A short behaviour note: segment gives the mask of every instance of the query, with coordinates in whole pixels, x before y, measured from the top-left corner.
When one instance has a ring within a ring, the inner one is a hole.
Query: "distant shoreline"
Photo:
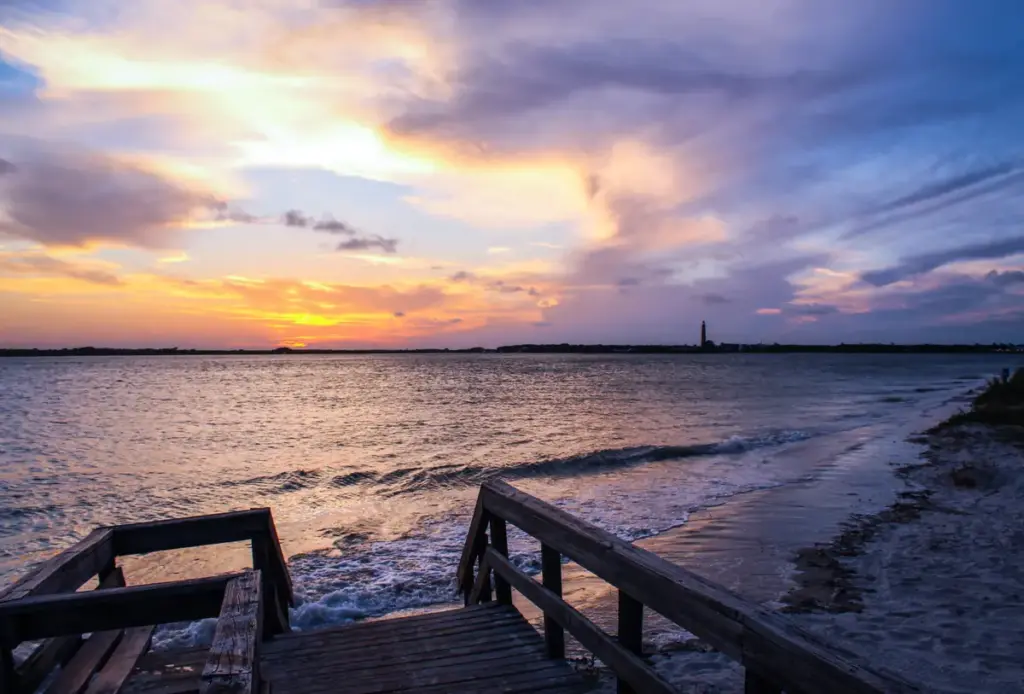
[[[859,354],[1024,354],[1024,345],[1003,344],[971,345],[917,344],[913,345],[864,343],[860,344],[820,345],[751,344],[722,344],[703,347],[687,345],[524,344],[489,348],[478,347],[461,349],[433,348],[407,349],[301,349],[282,347],[267,349],[190,349],[168,348],[108,348],[86,347],[55,349],[34,348],[0,349],[0,357],[70,357],[93,356],[217,356],[240,355],[322,355],[423,354],[501,354],[522,353],[545,354],[717,354],[740,353],[824,353]]]

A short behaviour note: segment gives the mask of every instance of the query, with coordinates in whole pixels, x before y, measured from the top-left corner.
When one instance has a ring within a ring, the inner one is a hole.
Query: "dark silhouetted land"
[[[994,353],[1024,353],[1024,346],[1005,343],[962,345],[944,344],[902,344],[856,343],[831,345],[769,344],[709,344],[703,347],[692,345],[619,345],[562,343],[558,344],[524,344],[503,346],[493,349],[478,347],[462,349],[423,348],[419,349],[329,349],[280,347],[271,349],[208,349],[152,348],[84,347],[54,349],[42,348],[14,348],[0,349],[0,357],[127,356],[252,355],[272,355],[289,354],[306,355],[329,354],[453,354],[490,353],[613,354],[755,353],[907,353],[911,354]]]

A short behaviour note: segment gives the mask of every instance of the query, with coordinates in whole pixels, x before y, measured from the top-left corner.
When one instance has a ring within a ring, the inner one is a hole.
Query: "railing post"
[[[558,551],[542,543],[541,553],[542,557],[542,582],[546,588],[560,597],[562,596],[561,556]],[[565,655],[564,628],[545,612],[544,619],[544,631],[547,654],[550,659],[564,659]]]
[[[497,552],[507,557],[508,555],[508,549],[506,523],[504,519],[491,514],[490,521],[490,530],[491,544]],[[511,587],[505,579],[495,573],[494,576],[494,585],[496,597],[499,604],[506,605],[512,605],[512,600]]]
[[[256,533],[252,538],[251,545],[253,568],[260,571],[261,581],[261,598],[264,602],[265,616],[263,622],[263,638],[269,638],[276,634],[290,631],[290,626],[288,612],[288,601],[282,599],[281,592],[274,578],[274,573],[272,566],[274,550],[271,545],[273,541],[269,533]]]
[[[782,694],[782,688],[767,680],[748,668],[745,673],[744,694]]]
[[[643,614],[643,604],[630,596],[624,591],[620,589],[618,593],[619,597],[618,603],[618,640],[621,645],[638,656],[642,656]],[[633,690],[625,681],[619,679],[617,685],[617,694],[632,694]]]

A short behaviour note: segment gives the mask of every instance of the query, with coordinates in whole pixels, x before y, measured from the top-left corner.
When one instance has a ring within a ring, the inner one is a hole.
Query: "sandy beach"
[[[866,657],[875,667],[893,672],[936,692],[1007,692],[1024,687],[1024,635],[1018,627],[1024,618],[1024,572],[1016,558],[1024,547],[1024,440],[1019,429],[960,424],[922,435],[905,429],[903,438],[877,439],[868,432],[851,432],[839,457],[816,458],[812,445],[796,446],[777,455],[799,455],[807,464],[806,479],[798,484],[746,494],[695,515],[684,526],[636,543],[762,604],[779,610],[799,625],[822,636],[837,648]],[[649,610],[645,622],[645,650],[658,671],[683,692],[742,692],[743,669]],[[566,598],[611,633],[615,632],[616,596],[601,580],[574,567],[567,569]],[[578,649],[579,663],[596,677],[596,691],[614,691],[613,679]]]

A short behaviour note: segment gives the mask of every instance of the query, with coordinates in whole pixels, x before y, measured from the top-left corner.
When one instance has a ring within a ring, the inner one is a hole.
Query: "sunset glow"
[[[0,346],[467,346],[522,342],[693,342],[700,319],[708,319],[718,340],[956,340],[967,323],[985,340],[1011,339],[1024,326],[1024,239],[1015,221],[1021,187],[1022,50],[999,25],[958,6],[842,4],[827,18],[818,4],[792,0],[773,10],[751,1],[678,7],[651,2],[628,12],[614,3],[479,7],[456,0],[416,4],[272,2],[135,3],[113,14],[97,3],[71,0],[52,12],[18,1],[0,6]],[[1000,55],[982,77],[969,72],[974,50]],[[940,94],[963,95],[944,114]]]

